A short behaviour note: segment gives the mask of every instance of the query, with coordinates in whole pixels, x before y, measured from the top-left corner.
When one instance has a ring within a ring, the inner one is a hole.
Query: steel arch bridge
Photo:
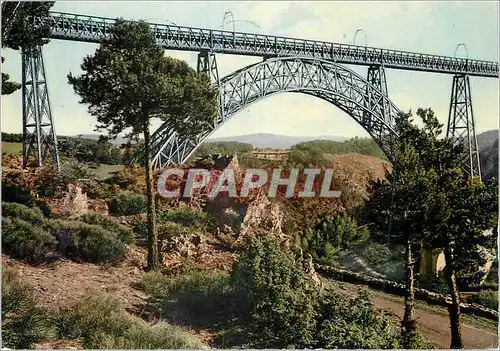
[[[247,106],[275,94],[287,92],[302,93],[320,98],[343,110],[362,126],[377,142],[387,155],[391,154],[386,145],[386,139],[396,136],[393,127],[400,111],[388,98],[386,90],[381,85],[373,84],[348,68],[335,62],[307,57],[284,57],[265,60],[238,70],[215,83],[219,91],[219,99],[220,107],[218,116],[214,123],[196,137],[188,139],[181,136],[166,122],[152,135],[152,168],[160,168],[174,164],[184,164],[203,141],[229,119]],[[213,55],[208,58],[212,78],[217,79],[215,59]],[[140,150],[133,161],[138,163],[143,159],[144,151]]]
[[[278,36],[153,23],[149,23],[157,43],[165,49],[198,52],[198,71],[210,75],[215,86],[220,92],[220,114],[206,132],[190,140],[181,140],[168,125],[164,125],[153,134],[154,165],[160,167],[185,160],[207,136],[244,106],[263,98],[282,91],[299,92],[315,96],[332,103],[352,116],[382,145],[383,139],[391,135],[391,127],[397,110],[387,97],[385,69],[408,70],[453,75],[447,133],[455,142],[463,144],[467,147],[461,158],[464,170],[474,176],[481,176],[469,77],[474,76],[480,78],[498,78],[498,63],[489,61],[466,58],[453,57],[331,42]],[[32,52],[22,54],[23,158],[24,167],[30,165],[41,166],[51,161],[56,167],[60,168],[57,142],[41,46]],[[45,23],[52,30],[49,38],[77,42],[104,43],[108,37],[116,19],[68,13],[50,12],[48,17],[36,17],[31,18],[34,28]],[[245,55],[265,58],[264,62],[238,71],[222,80],[218,77],[215,54]],[[350,64],[369,67],[366,81],[339,65]],[[8,31],[8,24],[1,29]],[[21,1],[16,8],[24,5]]]

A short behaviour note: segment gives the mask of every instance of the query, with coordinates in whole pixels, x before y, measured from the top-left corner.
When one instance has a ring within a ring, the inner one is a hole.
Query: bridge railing
[[[380,64],[390,68],[436,72],[454,74],[466,74],[487,77],[498,77],[498,63],[489,61],[467,59],[421,53],[410,52],[313,40],[292,38],[249,33],[207,29],[166,24],[149,23],[156,37],[157,41],[167,49],[195,51],[210,50],[220,53],[234,54],[269,57],[286,56],[306,56],[331,60],[341,63],[363,65]],[[50,16],[45,19],[37,18],[38,23],[47,20],[52,29],[52,37],[58,39],[100,43],[109,38],[109,29],[115,23],[115,19],[100,17],[55,12],[51,12]]]

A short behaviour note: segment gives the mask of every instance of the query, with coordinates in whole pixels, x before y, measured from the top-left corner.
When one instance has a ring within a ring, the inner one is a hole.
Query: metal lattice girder
[[[160,168],[174,164],[182,164],[188,159],[204,139],[212,133],[227,120],[247,106],[269,96],[283,92],[305,93],[326,100],[347,113],[365,128],[387,154],[391,153],[386,147],[386,139],[396,136],[393,127],[400,112],[384,93],[353,71],[343,66],[333,62],[301,57],[287,57],[266,60],[239,70],[221,80],[219,88],[222,114],[217,125],[190,139],[183,139],[166,123],[152,135],[153,167]],[[368,96],[381,103],[367,105]]]
[[[367,81],[370,85],[367,85],[367,90],[371,85],[381,91],[382,95],[378,96],[378,97],[369,91],[366,92],[366,103],[367,107],[378,106],[382,112],[384,116],[390,116],[389,111],[389,107],[386,103],[385,99],[379,98],[383,96],[388,96],[387,84],[386,80],[385,71],[384,67],[380,65],[371,65],[368,69],[367,77]],[[370,114],[366,111],[364,116],[367,124],[370,118]]]
[[[23,110],[23,167],[47,165],[50,161],[58,170],[60,167],[59,156],[57,146],[57,140],[54,128],[51,109],[46,81],[46,77],[42,52],[41,47],[36,47],[30,54],[22,53],[22,88]]]
[[[472,106],[470,83],[468,75],[454,75],[453,80],[448,123],[447,136],[452,138],[456,144],[461,144],[465,146],[465,150],[462,156],[463,166],[464,171],[473,176],[481,176],[479,157],[479,153],[475,130],[475,124]]]
[[[291,38],[239,32],[207,29],[163,24],[150,23],[158,43],[167,49],[199,52],[205,50],[218,53],[267,57],[300,56],[330,60],[346,64],[372,65],[376,64],[391,68],[446,73],[452,74],[465,73],[471,75],[498,78],[498,63],[489,61],[477,60],[377,48],[312,40]],[[115,24],[115,19],[109,18],[55,12],[51,12],[48,18],[36,18],[37,23],[47,21],[52,30],[51,38],[67,40],[100,43],[109,37],[110,29]]]

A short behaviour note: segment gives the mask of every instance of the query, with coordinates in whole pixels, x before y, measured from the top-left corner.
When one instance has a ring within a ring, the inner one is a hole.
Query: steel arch
[[[393,128],[400,112],[384,93],[355,72],[335,62],[305,57],[284,57],[265,60],[238,70],[222,79],[218,88],[222,107],[216,121],[202,133],[191,139],[182,139],[166,122],[152,135],[152,162],[153,168],[160,168],[174,164],[182,164],[189,158],[201,143],[205,139],[226,121],[247,106],[264,98],[283,92],[305,93],[322,99],[331,103],[347,113],[357,121],[377,142],[387,155],[391,152],[386,147],[385,139],[396,135]],[[140,157],[139,153],[135,161]]]

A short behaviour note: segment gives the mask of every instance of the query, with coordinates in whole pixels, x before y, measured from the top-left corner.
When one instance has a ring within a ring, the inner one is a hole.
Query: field
[[[89,170],[95,174],[99,179],[105,179],[111,177],[113,171],[114,172],[118,171],[123,168],[123,165],[114,165],[100,164],[97,168],[89,167]]]
[[[2,153],[4,153],[12,155],[17,155],[22,154],[22,143],[18,143],[6,142],[2,141]]]

